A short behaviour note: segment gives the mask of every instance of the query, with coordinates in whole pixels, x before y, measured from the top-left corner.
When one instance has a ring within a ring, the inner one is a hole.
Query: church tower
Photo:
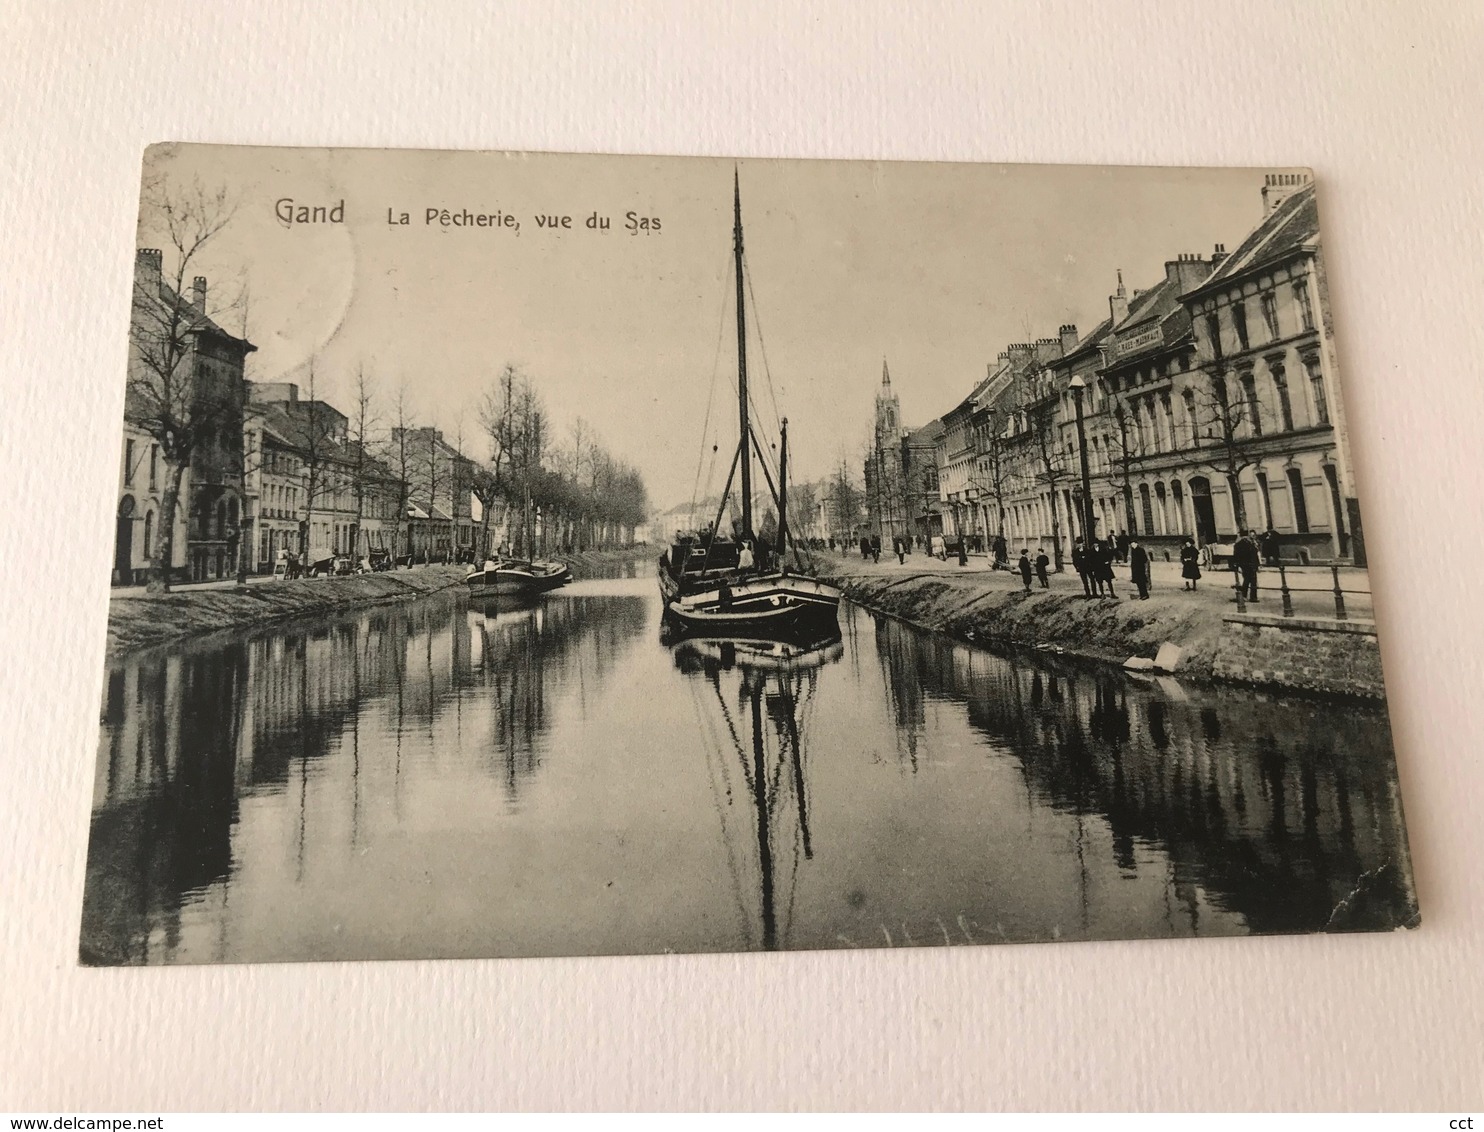
[[[882,379],[876,398],[876,444],[879,451],[884,447],[895,447],[900,434],[900,407],[899,400],[892,387],[887,361],[883,357]]]
[[[888,544],[892,538],[906,534],[908,528],[903,489],[902,460],[902,434],[899,398],[893,389],[887,361],[883,356],[882,378],[876,395],[875,412],[875,431],[872,466],[868,470],[867,482],[869,486],[867,504],[871,511],[872,526]]]

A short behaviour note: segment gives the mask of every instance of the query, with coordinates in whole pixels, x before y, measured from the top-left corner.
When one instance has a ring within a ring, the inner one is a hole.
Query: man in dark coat
[[[1270,567],[1276,567],[1279,563],[1279,537],[1277,532],[1270,526],[1262,536],[1261,541],[1262,556],[1264,564]]]
[[[861,535],[859,542],[859,547],[863,561],[868,559],[870,555],[871,545],[869,537],[865,535]]]
[[[1027,549],[1023,549],[1017,565],[1022,578],[1025,591],[1030,592],[1032,588],[1032,580],[1033,566]]]
[[[1258,602],[1257,576],[1260,566],[1258,546],[1255,532],[1250,531],[1236,540],[1233,550],[1233,563],[1239,575],[1239,588],[1246,601]]]
[[[1113,569],[1117,553],[1114,542],[1110,539],[1105,539],[1098,545],[1096,558],[1097,572],[1096,578],[1100,594],[1117,599]]]
[[[1128,555],[1130,544],[1130,537],[1127,533],[1120,531],[1117,536],[1116,547],[1116,557],[1118,562],[1126,562],[1128,559]]]
[[[879,533],[871,535],[870,542],[870,548],[873,561],[879,563],[881,548],[881,538]]]
[[[1129,560],[1131,573],[1131,579],[1137,588],[1140,599],[1148,600],[1151,575],[1150,560],[1147,551],[1135,540],[1130,540]]]
[[[1075,540],[1072,552],[1072,560],[1073,566],[1084,588],[1084,596],[1089,597],[1094,596],[1094,588],[1089,566],[1088,550],[1083,540],[1079,538]]]
[[[994,565],[995,569],[1008,569],[1007,552],[1007,543],[1002,533],[995,537],[993,544]]]
[[[961,534],[958,543],[958,564],[962,567],[966,565],[967,561],[967,537]]]
[[[1043,549],[1038,554],[1035,560],[1035,568],[1037,576],[1042,588],[1049,588],[1048,569],[1051,562]]]

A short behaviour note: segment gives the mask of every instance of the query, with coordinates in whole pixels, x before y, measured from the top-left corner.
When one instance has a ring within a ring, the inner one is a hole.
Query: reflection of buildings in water
[[[821,669],[839,660],[844,652],[839,635],[822,641],[797,643],[742,640],[683,640],[674,649],[675,665],[688,676],[730,875],[738,907],[740,935],[766,951],[786,946],[791,931],[800,863],[813,857],[807,785],[809,723]],[[751,892],[757,891],[755,915]]]
[[[511,786],[539,768],[538,737],[549,724],[551,688],[599,675],[645,626],[644,601],[549,600],[538,612],[500,617],[447,597],[367,610],[352,619],[264,632],[213,647],[158,650],[129,659],[107,674],[84,903],[82,956],[87,963],[140,963],[168,957],[177,945],[182,909],[227,886],[232,872],[232,833],[241,805],[254,794],[297,794],[298,817],[289,833],[301,881],[308,848],[329,849],[341,838],[354,848],[361,836],[366,797],[363,731],[390,764],[374,781],[386,784],[394,820],[400,816],[404,740],[442,757],[463,755],[458,721],[464,708],[488,700],[494,731],[486,748],[474,747],[476,758],[496,757]],[[334,789],[325,795],[328,806],[348,810],[344,817],[310,805],[311,785],[325,779],[327,757],[337,754]],[[454,712],[453,743],[445,717]]]
[[[1012,752],[1022,765],[1028,789],[1054,808],[1077,816],[1096,815],[1108,825],[1116,868],[1128,874],[1140,868],[1141,849],[1158,848],[1168,856],[1175,890],[1198,884],[1219,907],[1242,914],[1250,931],[1263,933],[1397,926],[1415,917],[1389,730],[1384,711],[1226,688],[1208,689],[1133,680],[1109,669],[1092,670],[1045,658],[1030,660],[972,649],[880,619],[877,647],[900,658],[883,665],[898,724],[925,692],[965,702],[970,722],[990,740]],[[909,687],[915,673],[923,689]]]

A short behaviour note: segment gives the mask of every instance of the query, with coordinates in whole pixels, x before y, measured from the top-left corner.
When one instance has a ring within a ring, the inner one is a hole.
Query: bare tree
[[[1228,487],[1236,526],[1239,533],[1248,528],[1245,500],[1240,481],[1241,473],[1256,463],[1263,424],[1260,406],[1250,374],[1239,377],[1239,390],[1232,390],[1228,372],[1219,366],[1210,376],[1208,386],[1193,380],[1187,388],[1192,395],[1187,401],[1199,463],[1222,477]]]
[[[415,474],[419,492],[425,494],[427,517],[427,544],[424,548],[424,561],[429,563],[432,559],[435,526],[434,517],[439,490],[445,483],[441,466],[437,430],[430,426],[415,431],[416,440],[414,448]]]
[[[1144,447],[1141,431],[1130,417],[1123,400],[1116,400],[1111,415],[1112,428],[1106,435],[1106,449],[1109,456],[1109,482],[1119,490],[1124,505],[1124,525],[1130,533],[1138,530],[1133,491],[1133,468],[1144,456]]]
[[[393,407],[395,424],[391,431],[386,450],[386,458],[396,478],[395,488],[396,504],[393,525],[392,552],[394,557],[402,540],[402,530],[408,519],[408,512],[415,461],[409,411],[407,386],[404,380],[399,383]],[[412,551],[410,529],[405,546],[410,563]]]
[[[1011,459],[1003,434],[1003,423],[998,413],[992,412],[981,427],[981,436],[972,481],[977,489],[994,500],[997,519],[996,535],[1003,535],[1006,524],[1005,500],[1011,476]]]
[[[491,479],[484,487],[490,494],[490,503],[485,506],[485,539],[488,544],[488,516],[496,501],[507,498],[516,453],[520,446],[521,434],[518,412],[523,391],[528,388],[528,381],[516,366],[507,364],[486,392],[480,404],[480,420],[490,444],[489,466]]]
[[[1062,545],[1059,498],[1062,483],[1072,476],[1058,441],[1058,422],[1057,401],[1046,371],[1028,369],[1022,376],[1022,403],[1030,430],[1035,482],[1044,485],[1049,498],[1054,568],[1059,574],[1065,568]]]
[[[288,415],[294,432],[290,439],[300,459],[303,478],[304,505],[301,521],[301,551],[308,566],[311,547],[313,517],[318,505],[328,500],[339,489],[345,454],[337,443],[335,414],[317,398],[317,360],[311,355],[307,365],[307,400],[290,404]]]
[[[828,486],[827,501],[832,513],[835,525],[842,538],[847,541],[854,536],[858,527],[862,500],[861,493],[854,483],[847,460],[841,459]]]
[[[357,365],[349,451],[351,485],[355,498],[356,516],[351,538],[353,556],[359,553],[362,527],[365,516],[367,496],[385,493],[385,486],[379,465],[372,454],[376,444],[376,434],[380,427],[376,406],[373,380],[367,373],[363,362]]]
[[[145,183],[141,211],[161,225],[173,264],[167,279],[160,252],[141,251],[145,267],[136,279],[131,323],[132,353],[126,389],[126,420],[152,437],[165,464],[165,481],[159,513],[159,535],[149,569],[149,589],[154,592],[168,591],[174,552],[175,527],[182,477],[199,451],[226,438],[235,411],[240,414],[243,394],[239,382],[227,381],[199,356],[199,336],[210,326],[207,311],[186,294],[186,285],[205,247],[228,225],[236,210],[225,190],[207,191],[198,180],[186,189],[174,189],[158,176]],[[242,443],[238,427],[236,444]]]

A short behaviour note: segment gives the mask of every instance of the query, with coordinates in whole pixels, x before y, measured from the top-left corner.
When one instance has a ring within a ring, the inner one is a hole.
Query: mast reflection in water
[[[1386,716],[1379,710],[1132,679],[1117,671],[968,648],[842,607],[843,639],[796,652],[720,642],[662,643],[652,579],[578,583],[530,608],[471,607],[460,593],[345,617],[192,643],[128,658],[108,674],[83,919],[82,959],[103,964],[742,950],[1392,928],[1415,916]]]

